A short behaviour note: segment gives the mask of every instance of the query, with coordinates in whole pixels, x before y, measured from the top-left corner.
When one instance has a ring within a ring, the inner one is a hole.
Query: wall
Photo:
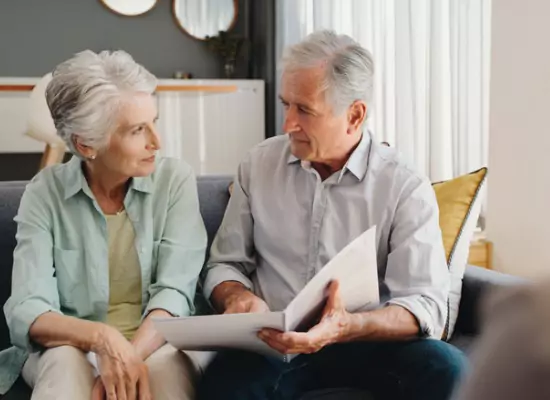
[[[206,48],[204,42],[191,38],[179,29],[172,17],[170,0],[159,0],[156,6],[147,14],[136,17],[126,17],[115,14],[102,5],[100,0],[1,0],[0,5],[0,76],[29,77],[41,76],[76,52],[86,49],[97,51],[108,49],[122,49],[127,51],[139,62],[160,78],[170,78],[176,70],[188,71],[198,78],[212,78],[221,77],[222,67],[220,60]],[[234,31],[243,34],[247,27],[246,14],[247,1],[240,1],[239,17]]]
[[[488,204],[488,238],[494,242],[495,269],[528,277],[538,278],[550,275],[550,139],[548,120],[550,101],[550,54],[547,50],[550,33],[550,2],[543,0],[493,0],[491,93]]]
[[[0,77],[40,77],[76,52],[89,48],[95,51],[106,49],[124,49],[159,78],[170,78],[176,70],[191,72],[195,78],[212,78],[223,77],[223,68],[221,60],[207,49],[203,42],[190,38],[177,27],[171,13],[171,0],[158,0],[158,4],[147,14],[137,17],[123,17],[109,11],[97,0],[0,0]],[[238,64],[236,78],[265,79],[265,128],[266,136],[274,135],[274,103],[275,99],[274,64],[274,0],[238,0],[238,19],[233,31],[250,39],[250,45]],[[29,179],[37,169],[41,155],[37,153],[19,154],[0,154],[0,180]]]

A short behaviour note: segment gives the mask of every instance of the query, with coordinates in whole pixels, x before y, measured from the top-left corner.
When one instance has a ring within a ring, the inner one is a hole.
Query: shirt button
[[[143,254],[144,253],[146,249],[144,245],[142,248],[141,246],[140,252]]]

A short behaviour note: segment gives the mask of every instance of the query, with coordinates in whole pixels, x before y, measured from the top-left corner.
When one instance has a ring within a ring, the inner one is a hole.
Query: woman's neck
[[[98,165],[92,165],[88,162],[83,162],[83,171],[89,187],[94,195],[99,198],[116,202],[122,202],[126,194],[129,181],[128,177],[117,176],[111,172],[103,169]]]

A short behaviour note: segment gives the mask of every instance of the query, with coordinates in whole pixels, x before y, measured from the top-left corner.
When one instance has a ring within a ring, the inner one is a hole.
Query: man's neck
[[[357,139],[353,143],[353,145],[339,155],[321,162],[311,162],[311,166],[318,172],[320,176],[323,181],[329,177],[336,172],[341,170],[346,164],[354,151],[357,147],[361,141],[363,135],[359,135]]]

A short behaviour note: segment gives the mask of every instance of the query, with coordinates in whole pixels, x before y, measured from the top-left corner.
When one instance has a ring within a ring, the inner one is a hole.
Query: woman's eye
[[[137,134],[141,133],[144,129],[144,128],[145,127],[141,126],[139,127],[132,132],[133,134]]]

